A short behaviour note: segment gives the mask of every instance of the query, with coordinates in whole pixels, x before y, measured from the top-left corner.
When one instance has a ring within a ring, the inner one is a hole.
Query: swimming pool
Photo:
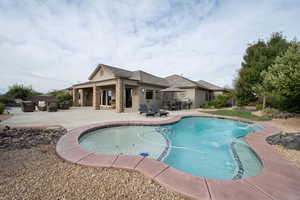
[[[263,166],[259,158],[246,142],[244,136],[260,129],[258,126],[243,122],[225,119],[201,117],[186,117],[175,123],[169,125],[155,126],[119,126],[99,129],[86,133],[79,138],[79,144],[85,149],[90,152],[95,152],[100,154],[119,155],[140,155],[161,161],[175,168],[196,176],[219,179],[238,179],[256,175],[262,170]]]

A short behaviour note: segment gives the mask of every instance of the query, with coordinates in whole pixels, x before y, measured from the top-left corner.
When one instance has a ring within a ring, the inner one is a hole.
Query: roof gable
[[[196,82],[198,83],[198,84],[203,86],[212,90],[223,90],[225,89],[218,86],[203,80],[200,80]]]
[[[148,84],[158,85],[165,86],[169,86],[169,84],[167,80],[163,78],[156,76],[140,70],[136,71],[134,71],[132,77],[131,75],[130,79],[138,80],[140,82]]]
[[[174,75],[169,76],[165,78],[172,87],[177,87],[181,88],[190,87],[200,87],[204,89],[208,89],[208,88],[201,86],[196,82],[182,76],[174,74]]]
[[[99,73],[101,73],[101,69],[102,70],[107,73],[111,73],[111,75],[113,78],[117,77],[130,78],[128,77],[132,76],[132,72],[130,71],[119,68],[106,65],[102,64],[99,64],[92,73],[89,77],[89,80],[95,80],[95,76]],[[97,78],[99,78],[98,76]]]

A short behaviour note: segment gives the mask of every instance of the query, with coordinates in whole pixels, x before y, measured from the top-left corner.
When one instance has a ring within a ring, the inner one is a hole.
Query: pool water
[[[187,117],[174,124],[162,126],[123,126],[99,129],[95,131],[83,135],[79,140],[80,145],[88,151],[104,154],[140,155],[159,160],[173,167],[196,176],[219,179],[238,179],[256,175],[262,170],[263,166],[259,158],[246,142],[244,136],[262,128],[255,125],[232,120],[200,117]]]

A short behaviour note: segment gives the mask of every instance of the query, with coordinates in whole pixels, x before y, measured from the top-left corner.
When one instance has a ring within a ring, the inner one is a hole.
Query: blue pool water
[[[242,122],[224,119],[193,117],[187,117],[174,124],[163,126],[129,126],[100,129],[87,134],[80,138],[80,145],[90,151],[99,153],[110,154],[144,155],[157,159],[173,167],[196,176],[219,179],[238,179],[256,175],[262,170],[263,166],[260,160],[252,149],[248,145],[245,141],[244,136],[259,129],[257,126]]]

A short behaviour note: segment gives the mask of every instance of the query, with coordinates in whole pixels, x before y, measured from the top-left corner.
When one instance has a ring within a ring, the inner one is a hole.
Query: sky
[[[129,70],[142,70],[163,77],[174,74],[178,74],[193,80],[205,80],[220,86],[231,86],[241,65],[243,56],[248,45],[260,39],[268,39],[273,32],[281,32],[289,39],[300,38],[300,0],[250,0],[246,1],[236,0],[109,0],[28,0],[24,1],[14,0],[0,0],[0,92],[5,92],[9,85],[16,83],[31,86],[36,90],[46,92],[55,89],[62,89],[77,83],[87,81],[89,75],[99,63],[120,67]]]

